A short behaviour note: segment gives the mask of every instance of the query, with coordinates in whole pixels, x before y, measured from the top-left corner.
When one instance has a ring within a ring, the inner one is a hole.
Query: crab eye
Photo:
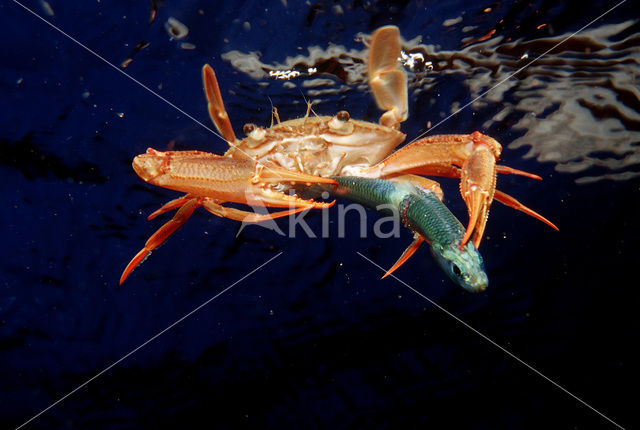
[[[344,111],[341,111],[336,114],[336,118],[340,121],[345,122],[349,121],[350,117],[350,116],[348,112],[343,110]]]
[[[335,133],[341,135],[348,135],[352,133],[355,127],[354,123],[349,121],[350,117],[349,113],[346,111],[340,111],[329,120],[327,124],[330,130]]]
[[[243,140],[244,144],[249,148],[254,148],[263,143],[267,133],[265,129],[257,126],[251,123],[246,123],[243,128],[243,131],[247,137]]]
[[[255,124],[251,123],[248,123],[243,126],[243,131],[246,136],[247,136],[257,128]]]

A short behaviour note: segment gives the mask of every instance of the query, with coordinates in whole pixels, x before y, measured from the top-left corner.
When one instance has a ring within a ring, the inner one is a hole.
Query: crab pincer
[[[460,178],[460,192],[469,212],[469,221],[461,245],[463,247],[470,239],[478,248],[482,239],[490,207],[494,198],[505,205],[524,212],[557,230],[553,223],[507,194],[496,190],[496,179],[497,173],[518,175],[540,180],[539,176],[513,168],[497,164],[503,147],[494,139],[477,131],[467,135],[437,135],[420,139],[400,149],[376,165],[364,170],[362,174],[367,177],[390,178],[403,174],[429,175],[447,177]]]

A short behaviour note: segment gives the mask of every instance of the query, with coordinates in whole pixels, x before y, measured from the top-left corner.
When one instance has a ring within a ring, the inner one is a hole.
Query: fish
[[[337,182],[337,186],[323,185],[323,189],[333,196],[353,201],[387,216],[397,214],[404,225],[414,233],[414,240],[394,265],[383,277],[388,276],[412,256],[421,244],[426,241],[430,246],[431,252],[437,263],[448,276],[452,280],[467,291],[475,293],[484,291],[488,286],[488,277],[485,270],[483,258],[471,241],[460,247],[465,231],[461,223],[442,202],[442,192],[434,181],[429,187],[423,186],[426,179],[408,175],[388,180],[349,176],[331,176]]]

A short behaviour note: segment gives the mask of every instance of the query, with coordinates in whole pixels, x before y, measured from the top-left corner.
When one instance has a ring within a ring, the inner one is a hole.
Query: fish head
[[[431,251],[437,262],[452,280],[467,291],[476,293],[484,291],[488,286],[488,278],[485,271],[482,257],[478,251],[472,243],[468,242],[461,250],[455,243],[445,246],[435,243],[431,247]]]

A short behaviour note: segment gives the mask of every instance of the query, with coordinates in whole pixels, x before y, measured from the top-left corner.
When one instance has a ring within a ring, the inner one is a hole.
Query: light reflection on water
[[[403,43],[405,50],[413,54],[422,54],[426,63],[418,63],[410,73],[409,84],[412,99],[429,92],[447,75],[459,76],[469,92],[465,100],[451,105],[450,112],[440,112],[441,119],[454,112],[470,100],[478,98],[470,107],[476,111],[489,108],[496,113],[482,125],[487,130],[506,121],[518,136],[512,142],[501,142],[509,148],[530,147],[526,157],[536,157],[538,161],[554,163],[556,171],[574,174],[577,183],[587,183],[603,179],[624,180],[640,175],[640,80],[640,35],[629,30],[638,24],[637,20],[588,29],[560,44],[570,33],[531,40],[504,41],[502,36],[469,45],[458,51],[445,51],[434,45],[423,45],[420,36]],[[260,61],[258,52],[227,51],[223,56],[233,67],[257,80],[269,80],[269,72],[284,70],[298,70],[308,95],[316,104],[349,90],[366,91],[366,48],[345,50],[341,45],[331,45],[327,47],[311,46],[307,48],[308,54],[285,58],[282,63],[266,64]],[[509,76],[557,44],[550,52],[513,77]],[[506,79],[507,80],[482,97],[482,93]],[[318,78],[305,72],[310,69],[318,72]],[[356,38],[366,39],[366,35],[357,35]]]

